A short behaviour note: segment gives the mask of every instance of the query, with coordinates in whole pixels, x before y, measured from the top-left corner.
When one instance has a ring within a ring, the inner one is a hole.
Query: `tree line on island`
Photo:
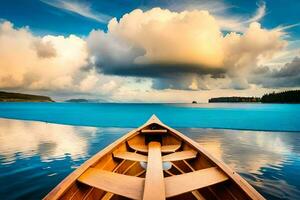
[[[293,90],[291,91],[287,91],[275,93],[276,92],[266,94],[261,97],[221,97],[213,98],[209,99],[209,103],[220,103],[227,102],[234,103],[249,102],[258,103],[256,102],[267,103],[300,103],[300,90]]]
[[[26,94],[20,93],[16,93],[0,91],[0,102],[54,102],[50,97],[38,95]]]

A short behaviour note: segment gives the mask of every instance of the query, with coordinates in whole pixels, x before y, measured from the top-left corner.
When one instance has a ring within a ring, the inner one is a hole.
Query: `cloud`
[[[279,68],[275,69],[271,69],[271,68],[266,66],[264,67],[260,67],[255,70],[253,75],[250,77],[250,81],[255,84],[260,85],[263,87],[270,88],[281,88],[296,87],[300,87],[300,59],[299,57],[295,57],[290,63],[287,63],[283,66]]]
[[[254,22],[258,22],[260,20],[266,15],[266,3],[263,1],[262,1],[258,4],[258,8],[254,16],[245,22],[246,23]]]
[[[40,40],[38,40],[34,45],[36,49],[37,55],[41,58],[49,58],[54,57],[56,56],[56,52],[55,48],[54,48],[52,43],[50,41],[46,42],[44,42]]]
[[[230,11],[233,9],[237,10],[241,8],[234,5],[224,1],[220,1],[198,0],[172,0],[167,3],[170,4],[166,7],[171,10],[179,12],[182,11],[205,10],[209,11],[213,15],[217,21],[222,31],[232,31],[243,32],[247,29],[248,25],[252,22],[259,22],[266,14],[266,4],[264,1],[260,1],[257,5],[257,9],[249,19],[249,14],[245,13],[243,9],[243,14],[234,14]]]
[[[56,8],[71,12],[90,19],[97,21],[101,23],[107,23],[107,22],[111,17],[105,14],[96,12],[91,9],[90,5],[89,5],[85,3],[81,3],[76,1],[64,0],[40,0],[43,2],[47,4]]]
[[[81,71],[86,68],[87,64],[88,55],[85,41],[78,37],[73,35],[68,37],[47,35],[43,37],[37,37],[32,35],[28,28],[15,29],[10,22],[5,22],[0,25],[0,46],[5,48],[0,48],[0,55],[1,59],[0,68],[0,88],[26,88],[34,90],[55,90],[68,89],[72,88],[77,84],[76,82],[81,80]]]
[[[64,36],[58,36],[48,35],[41,37],[33,35],[28,27],[22,28],[15,28],[11,22],[1,20],[0,25],[0,46],[6,48],[0,48],[0,89],[27,91],[47,92],[56,96],[65,97],[69,95],[75,98],[101,98],[116,101],[177,101],[184,102],[199,99],[203,101],[210,97],[215,97],[222,94],[231,95],[260,95],[276,87],[293,87],[299,85],[298,67],[297,60],[277,68],[271,67],[267,64],[274,61],[274,57],[282,61],[287,43],[285,29],[277,28],[267,29],[257,22],[246,23],[242,32],[224,32],[219,17],[205,10],[190,10],[174,12],[166,9],[155,8],[147,11],[136,9],[118,19],[109,20],[107,31],[97,30],[92,30],[88,36],[83,38],[74,35]],[[244,21],[242,17],[235,22]]]
[[[282,39],[283,33],[277,30],[269,30],[262,28],[260,24],[256,22],[252,22],[244,33],[231,32],[225,35],[222,32],[217,19],[207,11],[199,10],[175,12],[165,9],[155,8],[148,11],[144,11],[137,9],[123,16],[119,21],[115,18],[110,21],[108,25],[108,31],[95,30],[91,32],[87,39],[87,43],[90,54],[93,58],[96,66],[101,73],[112,75],[142,77],[149,77],[155,79],[153,84],[154,88],[192,89],[203,88],[212,89],[217,85],[213,83],[216,79],[224,79],[226,83],[228,88],[233,87],[239,89],[249,88],[245,75],[255,67],[260,60],[266,60],[270,59],[284,48],[287,43]]]
[[[218,13],[213,13],[219,24],[221,30],[224,31],[234,31],[238,32],[243,33],[247,30],[249,25],[253,22],[259,22],[266,14],[266,3],[262,0],[258,5],[257,9],[253,16],[250,18],[243,16],[237,15],[233,15],[230,13],[226,12],[227,10],[222,11],[224,12]]]
[[[73,35],[67,37],[47,35],[43,37],[38,37],[33,35],[28,28],[14,28],[12,23],[5,21],[0,24],[0,55],[1,59],[0,66],[0,89],[24,92],[25,91],[40,91],[47,95],[48,94],[44,92],[68,95],[84,93],[86,94],[91,93],[95,95],[110,95],[110,93],[119,88],[124,81],[121,77],[107,76],[96,72],[90,62],[86,41],[83,39]]]

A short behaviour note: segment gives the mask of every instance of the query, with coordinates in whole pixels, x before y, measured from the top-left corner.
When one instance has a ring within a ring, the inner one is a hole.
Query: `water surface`
[[[45,195],[66,176],[94,154],[130,130],[132,128],[93,127],[73,126],[18,120],[0,119],[0,199],[40,199]],[[189,128],[180,128],[179,130],[202,145],[216,157],[223,160],[230,166],[239,173],[252,185],[267,198],[272,200],[279,199],[300,199],[300,175],[299,171],[300,167],[300,132],[277,132],[255,131],[244,131],[217,129]]]
[[[35,120],[64,124],[86,126],[111,127],[138,127],[148,119],[152,114],[156,114],[159,118],[167,124],[173,127],[192,128],[215,128],[230,129],[253,130],[278,131],[300,131],[300,104],[238,104],[167,104],[118,104],[108,103],[104,104],[94,103],[0,103],[0,117],[16,119]]]

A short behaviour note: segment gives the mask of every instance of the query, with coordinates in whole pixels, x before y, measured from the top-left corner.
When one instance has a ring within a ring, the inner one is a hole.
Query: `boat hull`
[[[265,199],[255,189],[240,176],[221,161],[215,158],[197,143],[178,131],[162,123],[156,116],[152,116],[144,125],[131,131],[92,157],[67,177],[43,199],[146,199],[235,199]]]

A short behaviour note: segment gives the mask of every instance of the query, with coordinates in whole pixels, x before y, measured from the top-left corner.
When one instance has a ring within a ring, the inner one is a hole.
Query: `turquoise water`
[[[167,124],[173,127],[198,128],[218,128],[229,129],[252,130],[281,131],[300,131],[300,104],[110,104],[84,103],[80,104],[76,103],[0,103],[0,117],[16,119],[35,120],[64,124],[86,126],[113,127],[137,127],[143,123],[154,113]]]
[[[0,119],[0,199],[40,199],[66,176],[94,154],[130,130],[142,124],[153,113],[157,114],[162,121],[174,127],[201,144],[216,157],[224,161],[235,170],[241,174],[244,178],[268,199],[274,200],[279,199],[300,199],[300,144],[299,105],[259,104],[203,104],[199,105],[179,104],[79,104],[54,103],[0,103],[0,117],[20,119],[24,120]],[[49,123],[27,120],[35,120],[53,122]]]

